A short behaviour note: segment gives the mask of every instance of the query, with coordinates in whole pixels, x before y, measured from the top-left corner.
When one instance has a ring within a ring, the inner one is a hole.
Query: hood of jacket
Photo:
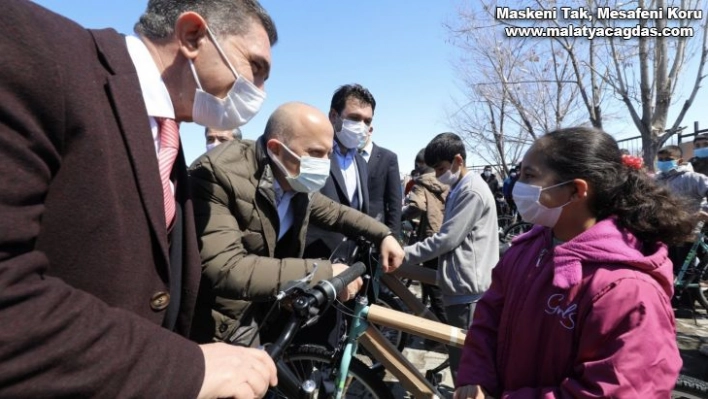
[[[421,175],[417,178],[416,182],[431,192],[437,194],[442,194],[449,190],[449,186],[442,183],[437,179],[434,172]]]
[[[553,248],[554,266],[554,275],[553,284],[561,288],[567,288],[579,284],[582,278],[582,266],[622,265],[645,273],[653,278],[670,298],[673,292],[673,269],[672,264],[668,257],[668,251],[666,245],[659,243],[645,245],[628,230],[618,225],[616,217],[611,217],[598,222],[589,229],[567,242],[557,245]],[[535,226],[531,231],[515,239],[512,243],[520,243],[525,241],[532,240],[541,235],[545,236],[545,242],[550,246],[553,238],[551,229],[543,226]]]

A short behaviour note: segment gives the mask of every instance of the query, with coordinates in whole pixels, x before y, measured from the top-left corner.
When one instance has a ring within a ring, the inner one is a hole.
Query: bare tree
[[[641,36],[634,42],[612,38],[607,41],[614,70],[606,79],[626,108],[642,138],[643,156],[646,164],[652,166],[655,155],[660,146],[673,135],[682,130],[681,124],[686,113],[691,106],[705,76],[704,68],[708,54],[708,31],[705,24],[700,26],[697,20],[686,19],[670,20],[666,18],[669,7],[678,7],[682,10],[697,10],[702,3],[697,0],[692,1],[686,0],[674,1],[658,0],[654,1],[636,0],[628,4],[645,9],[664,10],[664,18],[648,19],[639,19],[639,26],[644,29],[655,29],[662,31],[668,28],[675,28],[677,33],[681,33],[680,29],[691,29],[694,36],[663,36],[651,37]],[[690,54],[698,54],[696,74],[688,94],[672,124],[668,120],[670,107],[675,104],[676,90]],[[611,20],[606,26],[611,27],[619,27]],[[633,73],[638,69],[638,78]],[[705,7],[702,12],[707,13]]]
[[[500,165],[504,173],[509,172],[509,164],[516,163],[522,152],[534,139],[544,132],[555,129],[564,124],[578,123],[585,119],[584,114],[578,112],[580,98],[571,56],[554,43],[549,46],[539,46],[543,41],[531,38],[509,39],[495,29],[490,31],[487,13],[460,13],[462,21],[459,27],[449,27],[453,43],[463,51],[456,65],[459,79],[462,83],[466,95],[465,102],[451,117],[451,123],[465,135],[471,149],[487,162]]]
[[[535,40],[532,51],[542,57],[556,56],[554,64],[559,66],[558,59],[567,60],[568,73],[552,76],[529,74],[528,79],[542,83],[549,78],[573,87],[573,92],[578,100],[565,114],[576,115],[579,109],[584,109],[584,120],[601,129],[608,116],[606,109],[618,109],[617,100],[624,108],[642,137],[645,162],[651,167],[656,151],[668,138],[680,131],[685,114],[691,106],[705,76],[704,68],[708,54],[708,31],[704,18],[669,18],[671,8],[682,10],[701,10],[704,17],[708,13],[705,4],[699,0],[566,0],[563,5],[575,9],[582,7],[593,12],[593,19],[564,21],[562,15],[555,19],[537,20],[495,19],[497,7],[508,6],[501,1],[483,0],[473,20],[468,13],[460,13],[460,28],[450,30],[456,35],[482,29],[505,32],[504,28],[524,28],[528,27],[564,29],[571,23],[595,29],[596,37],[592,40],[581,36],[559,35]],[[508,99],[518,112],[517,118],[534,137],[538,128],[547,129],[540,118],[529,117],[527,104],[533,104],[536,112],[540,105],[547,107],[548,86],[541,85],[526,91],[527,96],[522,100],[508,83],[498,79],[496,89],[509,95]],[[599,7],[614,10],[663,10],[662,17],[629,20],[596,18]],[[525,0],[512,2],[511,8],[520,9],[527,7],[538,10],[550,10],[560,8],[554,0]],[[695,59],[695,75],[685,74],[687,63]],[[683,101],[673,121],[669,121],[670,112],[679,101]],[[503,46],[514,46],[519,39],[500,38]],[[688,84],[684,97],[678,99],[677,88]],[[555,122],[568,123],[569,119],[556,116]],[[495,54],[498,50],[487,47],[483,52]],[[564,58],[559,58],[557,50],[563,51]],[[555,92],[562,92],[559,86]]]

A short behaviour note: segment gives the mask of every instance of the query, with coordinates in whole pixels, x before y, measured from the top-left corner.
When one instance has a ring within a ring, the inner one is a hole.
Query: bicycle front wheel
[[[680,375],[674,388],[671,393],[671,398],[676,399],[703,399],[708,398],[708,383],[704,381],[683,375]]]
[[[700,274],[698,278],[698,287],[695,289],[694,294],[695,298],[700,304],[704,309],[708,310],[708,256],[704,255],[701,259],[697,268]]]
[[[323,395],[321,391],[329,386],[333,388],[336,377],[335,371],[339,366],[332,355],[332,352],[322,347],[310,345],[304,345],[288,351],[282,359],[301,382],[310,379],[317,383],[320,391],[314,397],[330,397],[327,395]],[[393,396],[381,377],[372,372],[366,365],[356,358],[352,358],[344,393],[344,398],[364,398],[393,399]]]
[[[509,226],[503,231],[501,239],[501,243],[507,243],[511,242],[513,238],[524,233],[528,232],[533,226],[533,224],[527,222],[518,222],[513,224]]]

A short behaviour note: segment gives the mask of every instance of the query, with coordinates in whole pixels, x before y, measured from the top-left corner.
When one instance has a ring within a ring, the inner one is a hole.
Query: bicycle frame
[[[336,398],[342,398],[349,369],[349,363],[351,358],[356,352],[360,341],[374,359],[384,365],[386,369],[396,377],[404,388],[418,398],[439,398],[440,394],[437,390],[379,331],[371,323],[393,328],[449,345],[462,347],[466,336],[466,331],[452,326],[389,309],[376,305],[368,305],[368,299],[364,296],[358,296],[356,300],[353,319],[342,355],[336,383]]]
[[[395,294],[396,294],[399,298],[414,315],[434,321],[439,323],[439,319],[397,278],[389,274],[385,274],[380,277],[381,282]],[[436,285],[436,270],[428,269],[418,266],[401,266],[394,274],[399,277],[411,279],[432,285]]]
[[[700,274],[696,274],[690,281],[684,281],[686,274],[693,268],[699,247],[708,253],[708,246],[704,239],[705,236],[702,231],[698,235],[687,256],[681,268],[680,269],[674,284],[676,291],[682,291],[689,288],[700,288]]]

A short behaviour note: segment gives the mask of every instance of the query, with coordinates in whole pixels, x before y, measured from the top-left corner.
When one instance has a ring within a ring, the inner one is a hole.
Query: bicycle
[[[509,225],[504,229],[500,235],[500,243],[504,244],[509,243],[517,236],[529,231],[533,226],[533,224],[524,221],[520,221]]]
[[[704,231],[704,222],[698,222],[699,232],[687,256],[674,280],[674,298],[679,303],[683,296],[688,293],[695,319],[695,305],[694,300],[698,301],[702,307],[708,310],[708,247],[707,238]],[[701,255],[699,258],[699,250]]]
[[[370,243],[364,239],[360,239],[353,243],[360,254],[368,254],[368,264],[371,271],[369,286],[364,292],[374,291],[373,295],[359,294],[356,298],[349,331],[341,345],[333,355],[339,362],[334,394],[337,398],[342,397],[343,382],[348,371],[348,363],[352,361],[360,343],[376,366],[371,369],[378,371],[383,368],[395,376],[403,387],[417,397],[438,397],[442,396],[437,387],[436,373],[449,365],[445,363],[427,372],[425,377],[410,363],[399,350],[386,339],[377,327],[386,327],[449,345],[462,347],[466,333],[461,329],[438,322],[436,317],[408,289],[398,278],[388,274],[381,275]],[[369,298],[376,298],[376,292],[379,288],[379,282],[390,289],[414,313],[425,317],[414,316],[373,304],[369,306]],[[399,268],[395,275],[434,284],[436,275],[434,270],[411,266]]]
[[[335,302],[337,293],[366,271],[366,266],[357,262],[343,273],[328,280],[322,280],[312,288],[308,287],[314,272],[302,279],[291,282],[284,290],[277,295],[276,302],[290,309],[292,314],[276,341],[263,347],[276,363],[279,385],[268,392],[267,398],[276,398],[309,399],[318,397],[322,387],[323,375],[327,376],[327,370],[323,367],[319,368],[312,366],[318,364],[331,364],[332,358],[324,348],[308,345],[293,349],[288,347],[301,328],[316,323],[320,315]],[[381,379],[356,358],[347,374],[347,389],[356,390],[360,388],[379,393],[376,397],[383,399],[391,399],[390,392],[386,396],[387,389]]]
[[[330,258],[331,263],[353,264],[357,262],[363,263],[367,268],[370,275],[376,274],[376,277],[367,288],[366,292],[370,300],[378,305],[397,311],[404,312],[401,302],[391,290],[378,284],[381,278],[377,260],[378,256],[376,248],[363,238],[357,240],[344,239],[333,252]],[[388,340],[396,346],[399,351],[403,351],[409,339],[408,334],[392,329],[384,328],[380,328],[381,332],[386,336]]]
[[[387,370],[397,378],[402,387],[417,397],[441,397],[433,375],[425,376],[374,326],[387,327],[433,340],[445,344],[462,347],[466,331],[444,324],[428,320],[374,304],[368,305],[369,298],[379,287],[378,281],[384,281],[410,303],[415,312],[431,318],[436,318],[398,279],[390,275],[379,276],[377,262],[369,262],[365,287],[355,299],[355,307],[349,332],[333,352],[313,344],[287,351],[278,364],[279,373],[290,375],[290,385],[308,385],[308,389],[317,390],[319,397],[370,397],[384,399],[392,399],[392,394],[383,381],[383,375],[377,367],[367,368],[355,355],[359,342],[371,359],[383,369]],[[434,283],[436,272],[420,267],[403,269],[403,274]],[[354,243],[361,248],[360,254],[370,254],[371,243],[362,239]],[[292,326],[287,328],[283,334],[294,334]],[[294,397],[291,389],[284,397]]]

